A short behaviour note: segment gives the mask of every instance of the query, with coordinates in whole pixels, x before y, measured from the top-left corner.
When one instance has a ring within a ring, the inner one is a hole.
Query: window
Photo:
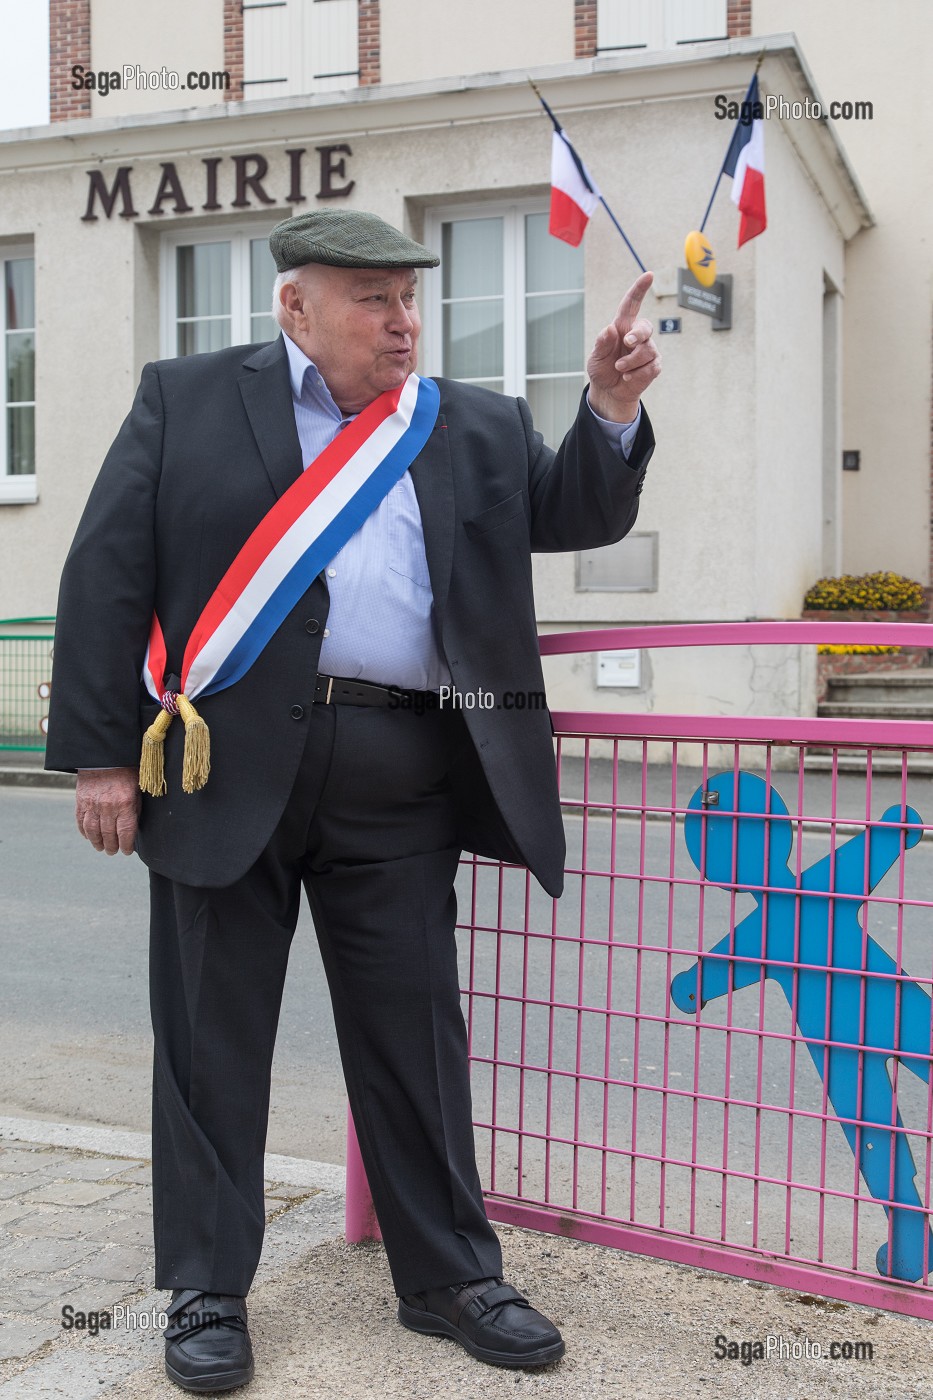
[[[549,443],[559,443],[575,415],[584,383],[584,270],[582,249],[575,249],[548,234],[548,210],[538,201],[430,211],[425,234],[428,245],[441,250],[441,273],[425,279],[426,352],[432,372],[528,399],[536,425]]]
[[[243,7],[244,98],[266,98],[351,88],[357,86],[359,73],[358,0],[270,0],[245,0]]]
[[[727,0],[598,0],[597,21],[597,52],[601,53],[636,48],[663,49],[686,43],[727,38]]]
[[[255,231],[234,231],[211,239],[194,241],[191,235],[168,235],[163,242],[162,277],[162,354],[167,357],[196,354],[236,345],[270,340],[278,335],[278,327],[270,313],[275,270],[266,235],[256,236]]]
[[[0,310],[2,393],[3,428],[0,443],[0,502],[21,503],[36,501],[35,408],[35,285],[34,261],[31,250],[12,250],[0,259],[0,275],[3,287],[3,301]]]

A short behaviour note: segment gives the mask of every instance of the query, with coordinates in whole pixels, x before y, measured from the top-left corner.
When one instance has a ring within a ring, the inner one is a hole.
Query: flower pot
[[[801,615],[803,621],[854,622],[914,622],[919,623],[926,622],[927,618],[923,610],[870,610],[852,609],[840,610],[818,609],[804,609]]]

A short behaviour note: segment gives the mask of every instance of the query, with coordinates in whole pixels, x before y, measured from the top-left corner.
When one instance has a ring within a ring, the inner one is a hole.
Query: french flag
[[[733,178],[732,200],[737,206],[741,215],[738,239],[738,247],[763,232],[767,225],[764,178],[763,108],[759,98],[758,79],[755,73],[743,103],[743,110],[749,118],[739,117],[722,169]]]
[[[582,161],[561,129],[546,104],[544,105],[555,124],[552,140],[551,193],[549,233],[575,247],[579,246],[590,218],[600,199],[600,194]]]

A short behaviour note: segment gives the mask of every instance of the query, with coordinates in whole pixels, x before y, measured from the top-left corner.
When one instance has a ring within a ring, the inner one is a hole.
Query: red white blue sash
[[[277,629],[323,569],[377,507],[422,450],[437,420],[439,392],[435,382],[411,374],[401,388],[382,394],[343,429],[268,512],[244,544],[201,613],[185,649],[179,693],[190,701],[229,688],[249,670]],[[158,618],[154,615],[141,678],[150,694],[171,713],[176,712],[175,695],[165,693],[166,646]]]

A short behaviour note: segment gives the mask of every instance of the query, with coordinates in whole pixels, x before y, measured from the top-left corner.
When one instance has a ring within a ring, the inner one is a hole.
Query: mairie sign
[[[314,198],[321,201],[348,197],[357,183],[347,175],[347,161],[354,153],[347,143],[315,146],[316,163],[305,147],[285,150],[273,156],[273,168],[264,154],[253,152],[223,156],[214,155],[201,158],[202,170],[186,168],[183,181],[175,161],[160,161],[158,177],[148,162],[133,184],[134,166],[124,164],[109,173],[98,167],[88,170],[87,204],[81,220],[87,223],[98,222],[101,213],[108,221],[116,211],[123,220],[141,217],[133,198],[140,198],[140,186],[145,181],[153,200],[144,212],[150,216],[181,215],[202,211],[215,212],[227,207],[238,210],[281,204],[297,205],[308,200],[306,165],[317,165],[318,185]],[[282,189],[287,180],[288,189],[283,198]]]

